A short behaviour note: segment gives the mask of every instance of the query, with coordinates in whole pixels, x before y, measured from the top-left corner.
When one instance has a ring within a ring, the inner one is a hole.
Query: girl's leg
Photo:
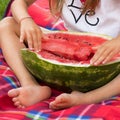
[[[11,96],[13,101],[16,106],[21,108],[32,105],[42,100],[46,99],[51,96],[51,91],[49,87],[45,86],[40,86],[33,77],[27,70],[24,65],[21,59],[20,53],[20,49],[26,46],[23,44],[19,42],[19,38],[20,30],[19,32],[20,27],[15,21],[12,17],[8,17],[10,18],[6,18],[1,21],[0,22],[0,46],[3,52],[3,54],[8,64],[14,72],[16,75],[19,81],[20,81],[21,87],[16,89],[11,89],[13,90],[8,91],[8,96],[9,94],[10,98]]]
[[[71,107],[76,105],[85,104],[91,104],[101,102],[102,100],[106,100],[115,95],[116,95],[120,94],[120,75],[117,76],[117,77],[107,84],[99,88],[89,92],[85,93],[77,92],[79,91],[74,91],[70,94],[68,94],[64,93],[60,95],[57,97],[56,98],[53,102],[50,103],[50,108],[55,109],[61,109]]]

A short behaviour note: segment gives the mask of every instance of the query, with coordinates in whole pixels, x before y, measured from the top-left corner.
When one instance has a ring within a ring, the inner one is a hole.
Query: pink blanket
[[[102,101],[101,103],[97,104],[84,105],[80,105],[66,109],[62,110],[54,111],[50,109],[49,108],[49,102],[53,100],[54,100],[55,96],[59,95],[62,92],[53,89],[52,91],[52,95],[49,99],[31,106],[24,109],[19,109],[14,106],[12,101],[11,98],[9,98],[7,94],[8,90],[12,89],[13,88],[20,87],[19,82],[16,77],[12,70],[9,67],[4,59],[3,54],[2,56],[2,52],[0,49],[0,120],[120,120],[120,96],[116,96],[106,101]],[[53,24],[54,18],[48,16],[51,16],[49,10],[48,4],[46,0],[38,0],[31,6],[30,6],[28,10],[30,14],[38,25],[42,26],[49,29],[56,30],[67,30],[64,28],[64,24],[62,20],[60,20],[55,24]],[[8,10],[6,14],[6,15],[10,15],[11,14],[9,10]]]

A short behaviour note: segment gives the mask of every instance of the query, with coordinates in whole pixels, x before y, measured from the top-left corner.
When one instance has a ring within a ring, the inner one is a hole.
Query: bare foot
[[[22,87],[15,89],[13,89],[8,92],[8,96],[11,97],[12,97],[12,101],[15,103],[13,104],[19,108],[24,108],[34,104],[38,102],[46,99],[50,97],[51,93],[51,92],[50,88],[46,86],[32,85],[33,86]]]
[[[50,103],[50,108],[55,110],[67,108],[81,104],[85,104],[84,97],[84,93],[79,92],[75,91],[70,94],[64,93],[56,97],[56,99]]]

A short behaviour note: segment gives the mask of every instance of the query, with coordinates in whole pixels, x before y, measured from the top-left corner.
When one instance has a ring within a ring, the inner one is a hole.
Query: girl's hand
[[[21,21],[20,26],[21,24],[20,29],[20,42],[27,42],[28,46],[29,49],[34,50],[37,52],[41,50],[41,41],[42,33],[41,29],[37,26],[31,18],[27,19],[23,19],[25,20]]]
[[[91,60],[91,64],[94,65],[104,64],[111,60],[111,58],[120,52],[120,37],[115,38],[117,39],[113,39],[111,40],[106,42],[100,46],[95,48],[93,48],[97,50],[95,54]]]

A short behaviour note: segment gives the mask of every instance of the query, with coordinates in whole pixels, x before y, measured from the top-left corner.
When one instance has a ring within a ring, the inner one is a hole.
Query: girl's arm
[[[19,23],[21,19],[22,19],[29,16],[27,9],[28,9],[28,6],[32,4],[35,0],[14,0],[11,6],[12,14],[15,20]]]
[[[31,19],[29,14],[28,13],[28,6],[29,6],[34,2],[36,1],[34,0],[14,0],[14,1],[11,6],[12,12],[13,17],[20,26],[20,42],[22,42],[26,41],[28,44],[29,49],[36,50],[34,51],[39,51],[41,48],[41,42],[42,32],[39,27],[33,20],[34,19]]]

